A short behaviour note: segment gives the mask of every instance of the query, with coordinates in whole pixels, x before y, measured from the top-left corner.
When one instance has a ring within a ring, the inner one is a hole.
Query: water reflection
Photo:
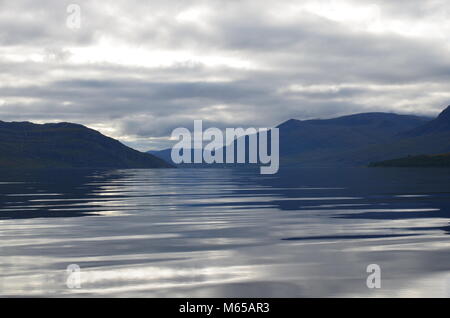
[[[442,281],[447,281],[450,263],[450,181],[450,170],[432,169],[301,169],[283,169],[275,176],[260,176],[257,169],[197,169],[89,171],[85,170],[59,171],[10,171],[3,173],[0,179],[0,295],[94,296],[191,297],[244,296],[251,297],[366,296],[447,296],[447,289],[442,286]],[[366,286],[366,265],[377,263],[382,267],[382,290],[369,290]],[[66,266],[77,263],[82,269],[82,289],[66,288]]]

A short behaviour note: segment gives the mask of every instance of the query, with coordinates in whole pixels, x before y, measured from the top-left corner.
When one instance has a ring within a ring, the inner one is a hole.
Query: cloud
[[[171,129],[178,127],[191,127],[194,119],[203,119],[206,125],[222,128],[238,126],[270,127],[290,118],[307,118],[330,117],[358,112],[379,111],[436,115],[450,100],[450,59],[448,44],[450,4],[445,1],[330,0],[326,1],[231,1],[178,1],[172,0],[96,2],[92,1],[77,1],[81,9],[81,29],[66,28],[67,4],[55,0],[37,1],[13,1],[0,1],[0,116],[1,120],[70,121],[85,124],[142,150],[168,146]]]

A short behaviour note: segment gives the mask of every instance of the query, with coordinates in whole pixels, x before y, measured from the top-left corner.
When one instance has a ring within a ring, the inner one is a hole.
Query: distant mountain
[[[364,164],[369,162],[355,160],[348,154],[356,150],[386,143],[390,141],[402,132],[412,130],[429,122],[432,118],[386,113],[363,113],[330,119],[299,120],[291,119],[277,126],[280,131],[280,155],[282,164],[325,165],[351,165]],[[159,157],[170,162],[171,149],[165,149],[160,151],[149,152]]]
[[[341,154],[336,154],[336,160],[341,160],[343,162],[361,165],[365,165],[371,162],[381,161],[410,156],[416,156],[426,154],[440,154],[450,152],[450,105],[435,119],[417,127],[394,136],[385,142],[365,147]]]
[[[301,162],[310,164],[333,163],[338,163],[336,155],[371,145],[381,144],[387,142],[394,136],[404,131],[413,129],[430,121],[429,118],[405,115],[400,115],[389,113],[364,113],[329,119],[322,119],[301,121],[292,119],[279,125],[280,133],[280,153],[284,163]]]
[[[152,155],[165,161],[166,162],[173,164],[174,164],[171,158],[171,153],[172,149],[170,147],[169,149],[165,149],[157,151],[147,151],[147,153]]]
[[[197,164],[187,164],[181,163],[183,164],[177,164],[172,161],[171,155],[172,149],[170,148],[169,148],[157,151],[147,151],[147,153],[152,155],[172,164],[172,165],[182,167],[191,167],[195,166],[196,167],[207,167],[211,165],[205,163],[201,164],[195,163]],[[194,150],[190,148],[191,156],[191,160],[195,159],[194,158]],[[224,157],[226,152],[225,151],[227,150],[224,150]],[[214,165],[217,166],[218,164]]]
[[[154,156],[134,150],[111,138],[107,137],[96,131],[81,125],[69,123],[43,124],[35,124],[28,122],[6,122],[0,121],[0,168],[163,168],[172,167],[168,163]]]
[[[407,137],[421,136],[433,134],[445,133],[450,131],[450,105],[444,110],[443,110],[437,118],[415,129],[406,132],[401,135]]]
[[[447,154],[430,155],[410,156],[402,158],[395,159],[378,162],[372,163],[368,166],[373,167],[450,167],[450,153],[445,153]]]

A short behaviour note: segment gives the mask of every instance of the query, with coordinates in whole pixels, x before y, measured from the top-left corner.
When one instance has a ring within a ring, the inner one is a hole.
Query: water
[[[88,171],[2,171],[0,179],[0,296],[167,297],[322,297],[349,296],[393,297],[428,296],[448,297],[450,292],[450,169],[321,169],[291,168],[282,170],[275,176],[260,176],[257,169],[191,169]],[[368,264],[378,264],[381,269],[381,289],[369,289],[366,284]],[[67,288],[67,267],[76,263],[81,269],[81,288]]]

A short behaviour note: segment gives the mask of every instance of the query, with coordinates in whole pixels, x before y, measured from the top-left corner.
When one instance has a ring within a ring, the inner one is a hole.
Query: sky
[[[446,0],[324,0],[320,1],[248,0],[176,1],[172,0],[78,1],[44,0],[40,1],[0,0],[0,121],[59,122],[63,121],[84,124],[139,150],[162,149],[171,145],[170,134],[177,127],[193,127],[193,120],[204,120],[204,127],[272,127],[288,119],[326,118],[355,113],[379,111],[434,116],[450,103],[450,2]]]

